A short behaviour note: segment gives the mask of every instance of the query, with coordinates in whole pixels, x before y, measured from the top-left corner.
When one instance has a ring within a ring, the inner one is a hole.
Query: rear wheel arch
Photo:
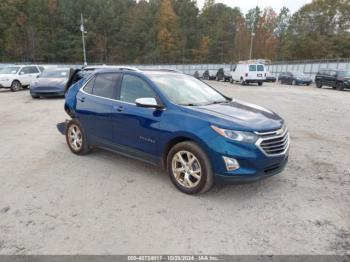
[[[75,114],[74,108],[73,110],[67,103],[65,103],[64,108],[65,112],[72,118],[75,118],[76,115]]]

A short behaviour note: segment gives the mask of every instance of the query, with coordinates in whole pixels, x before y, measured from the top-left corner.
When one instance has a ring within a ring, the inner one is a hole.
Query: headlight
[[[257,141],[258,137],[257,135],[251,132],[238,131],[223,129],[215,126],[211,126],[214,131],[215,131],[222,136],[231,140],[235,141],[251,143],[255,143]]]

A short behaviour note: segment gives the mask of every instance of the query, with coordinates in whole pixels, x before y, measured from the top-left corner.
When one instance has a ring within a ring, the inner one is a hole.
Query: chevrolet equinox
[[[65,110],[72,119],[58,125],[58,129],[65,135],[68,146],[74,154],[83,155],[89,153],[92,147],[103,148],[159,166],[166,170],[173,184],[181,191],[188,194],[202,193],[208,191],[214,183],[219,181],[227,183],[233,182],[256,181],[280,173],[284,168],[288,160],[289,136],[284,120],[275,113],[262,107],[227,97],[207,84],[191,76],[169,70],[142,70],[130,69],[105,69],[97,70],[87,75],[71,86],[66,93]]]

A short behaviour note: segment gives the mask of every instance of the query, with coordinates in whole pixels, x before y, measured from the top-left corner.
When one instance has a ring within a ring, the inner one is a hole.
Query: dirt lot
[[[165,173],[154,167],[131,159],[100,150],[83,157],[73,155],[66,146],[64,137],[57,132],[55,124],[67,118],[63,110],[63,99],[47,99],[33,100],[27,91],[12,93],[6,90],[0,90],[0,167],[0,254],[221,254],[341,254],[350,251],[350,93],[312,87],[296,87],[267,84],[262,87],[252,86],[243,87],[224,83],[211,82],[227,95],[264,106],[277,111],[288,123],[292,140],[289,165],[283,173],[258,183],[215,187],[211,192],[200,196],[188,196],[175,189]]]

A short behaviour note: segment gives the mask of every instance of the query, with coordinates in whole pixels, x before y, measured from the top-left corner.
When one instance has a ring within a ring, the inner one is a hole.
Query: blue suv
[[[203,193],[209,190],[215,182],[220,181],[228,183],[233,182],[256,181],[277,174],[283,170],[288,160],[289,136],[285,123],[277,114],[261,107],[232,99],[222,94],[207,84],[191,76],[169,70],[140,70],[130,69],[108,69],[96,70],[71,86],[66,93],[65,110],[72,119],[58,125],[58,129],[66,136],[67,144],[72,152],[79,155],[88,154],[93,147],[105,148],[161,167],[167,171],[171,180],[180,191],[189,194]]]

